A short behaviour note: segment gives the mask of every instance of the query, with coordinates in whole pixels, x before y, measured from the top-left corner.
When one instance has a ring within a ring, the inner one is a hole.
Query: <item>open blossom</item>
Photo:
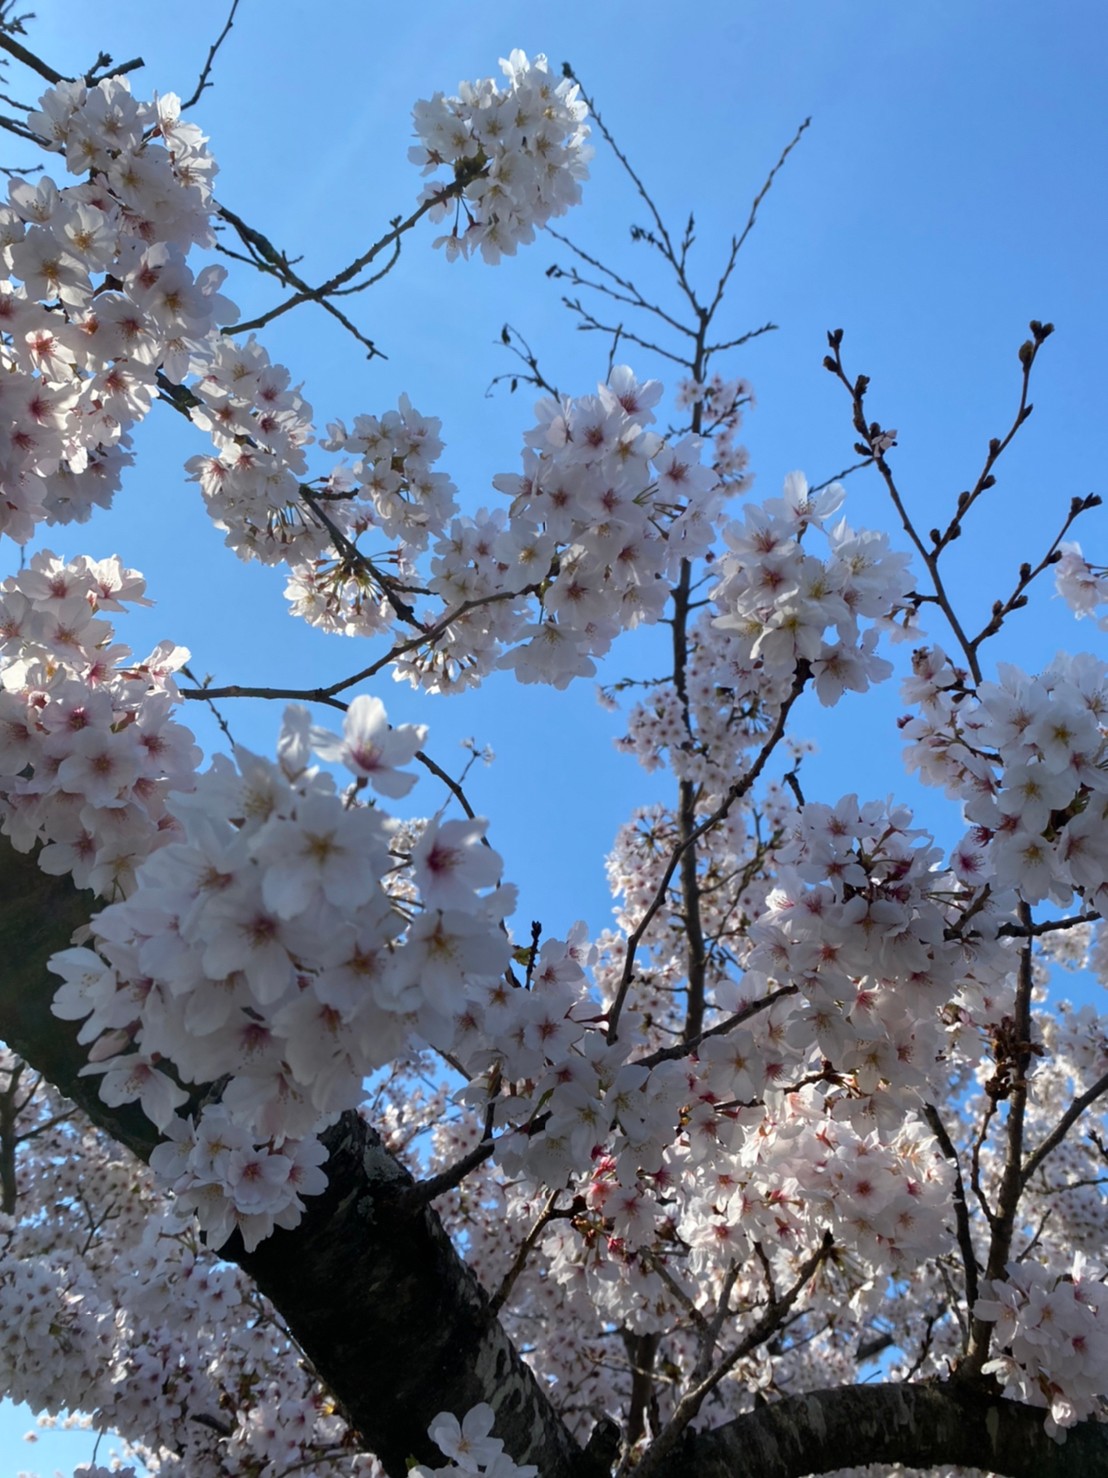
[[[138,1101],[147,1116],[163,1131],[174,1117],[175,1110],[187,1100],[188,1094],[178,1086],[147,1057],[140,1053],[126,1053],[105,1063],[91,1063],[81,1070],[83,1076],[91,1073],[104,1074],[99,1094],[105,1103],[113,1106]]]
[[[492,1436],[496,1415],[489,1403],[481,1403],[469,1410],[461,1421],[449,1412],[439,1413],[428,1427],[428,1435],[450,1461],[447,1466],[431,1470],[419,1465],[412,1470],[420,1478],[438,1478],[442,1475],[463,1473],[484,1474],[488,1478],[537,1478],[538,1469],[532,1465],[518,1465],[504,1452],[502,1440]]]
[[[1079,619],[1095,613],[1098,607],[1108,602],[1108,575],[1103,568],[1095,568],[1085,559],[1079,543],[1070,540],[1059,545],[1060,557],[1055,567],[1056,590]]]
[[[321,758],[343,764],[358,778],[366,781],[381,794],[394,798],[405,796],[415,783],[416,776],[401,773],[398,767],[409,762],[425,741],[427,730],[423,725],[403,725],[395,729],[389,727],[383,704],[375,696],[361,695],[353,700],[344,719],[342,739],[322,727],[312,729],[312,747]]]
[[[430,906],[438,908],[464,908],[472,904],[474,894],[485,887],[494,886],[500,877],[502,864],[499,854],[482,842],[488,824],[482,821],[459,820],[441,821],[436,818],[429,822],[411,854],[413,873],[422,898]]]

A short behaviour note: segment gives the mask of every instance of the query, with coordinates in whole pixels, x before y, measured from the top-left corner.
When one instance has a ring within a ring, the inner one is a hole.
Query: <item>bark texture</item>
[[[601,1478],[596,1450],[582,1453],[497,1321],[475,1277],[457,1254],[434,1210],[402,1201],[412,1178],[358,1114],[347,1114],[326,1134],[328,1190],[310,1201],[298,1228],[278,1231],[248,1255],[236,1238],[221,1251],[255,1278],[362,1435],[395,1478],[403,1478],[410,1455],[434,1466],[442,1459],[425,1434],[429,1422],[442,1409],[461,1414],[482,1400],[497,1410],[496,1431],[516,1462],[537,1464],[542,1478]],[[1045,1435],[1042,1412],[1002,1400],[982,1386],[925,1384],[844,1387],[781,1400],[709,1432],[693,1434],[661,1464],[661,1478],[801,1478],[864,1463],[959,1464],[1015,1478],[1108,1478],[1108,1425],[1085,1422],[1060,1446]],[[0,1037],[119,1143],[146,1160],[158,1141],[157,1131],[136,1106],[111,1109],[98,1099],[99,1078],[78,1076],[87,1059],[73,1024],[55,1018],[48,1008],[53,989],[45,962],[96,909],[96,901],[64,879],[50,878],[0,837]]]
[[[1104,1478],[1108,1473],[1108,1425],[1088,1421],[1069,1431],[1064,1444],[1055,1441],[1044,1432],[1044,1412],[991,1395],[984,1387],[953,1382],[840,1387],[779,1400],[711,1431],[695,1435],[666,1467],[666,1478],[803,1478],[857,1465],[898,1462],[926,1469],[938,1464],[957,1464],[1010,1478]]]

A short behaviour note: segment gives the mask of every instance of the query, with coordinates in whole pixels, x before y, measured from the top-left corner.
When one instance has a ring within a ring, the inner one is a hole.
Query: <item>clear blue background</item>
[[[204,99],[194,111],[222,167],[217,195],[321,281],[354,257],[414,200],[421,181],[406,160],[413,100],[487,74],[513,46],[571,62],[676,229],[696,210],[700,283],[715,282],[725,242],[743,223],[767,171],[804,116],[814,122],[773,189],[746,248],[722,324],[737,334],[770,320],[781,326],[733,359],[759,397],[745,431],[761,498],[797,467],[817,483],[855,460],[846,400],[822,366],[827,328],[843,326],[848,368],[872,375],[871,414],[901,432],[894,466],[922,527],[947,519],[957,492],[974,483],[989,437],[1006,433],[1017,398],[1019,345],[1033,316],[1057,324],[1035,372],[1035,414],[1000,467],[999,483],[951,554],[954,588],[974,630],[1053,537],[1071,497],[1096,489],[1105,464],[1104,105],[1105,8],[1097,0],[931,1],[909,7],[872,0],[711,0],[696,7],[544,0],[398,5],[245,0]],[[305,306],[262,333],[267,347],[301,379],[318,421],[389,409],[401,391],[444,423],[444,461],[470,507],[497,500],[489,478],[515,468],[533,396],[484,393],[492,377],[513,367],[496,340],[508,320],[538,349],[545,373],[568,393],[587,392],[604,373],[608,344],[576,333],[543,269],[567,255],[545,239],[496,270],[430,252],[431,227],[408,238],[398,267],[380,287],[346,305],[389,357],[372,362],[318,310]],[[429,723],[428,751],[448,768],[460,768],[462,737],[494,746],[497,763],[471,775],[470,793],[522,894],[518,918],[560,933],[581,916],[595,933],[610,917],[602,861],[619,821],[666,788],[610,748],[620,722],[597,706],[588,682],[563,695],[517,685],[506,673],[475,695],[432,703],[386,680],[377,686],[393,720]],[[157,608],[123,624],[120,636],[142,653],[163,636],[182,642],[214,681],[314,686],[366,666],[376,648],[318,636],[285,614],[281,576],[239,563],[224,547],[179,468],[204,440],[158,407],[138,436],[139,461],[111,515],[43,539],[59,552],[116,553],[146,574]],[[176,7],[53,0],[30,27],[29,43],[63,73],[83,72],[102,47],[120,60],[143,55],[134,90],[189,93],[227,10],[221,0]],[[908,795],[944,840],[958,834],[954,812],[906,782],[893,722],[900,707],[893,684],[864,701],[844,701],[830,716],[810,701],[797,722],[821,747],[805,770],[809,797]],[[642,283],[655,282],[648,255],[627,233],[645,214],[600,142],[583,207],[557,225]],[[1045,588],[1030,617],[1015,623],[995,652],[1034,670],[1067,644],[1106,653],[1103,632],[1074,623]],[[0,1411],[0,1478],[35,1467],[44,1475],[91,1457],[92,1438],[47,1433],[32,1450],[18,1442],[28,1420]],[[239,741],[271,750],[279,706],[223,704]],[[846,512],[854,524],[891,525],[876,478],[851,478]],[[277,301],[264,280],[235,268],[227,288],[248,317]],[[619,647],[605,677],[660,670],[649,638]],[[1105,555],[1104,516],[1090,514],[1079,532],[1088,553]],[[209,750],[219,738],[193,705],[185,712]],[[426,777],[412,797],[427,812],[443,799]],[[657,363],[627,355],[639,373],[667,374]]]

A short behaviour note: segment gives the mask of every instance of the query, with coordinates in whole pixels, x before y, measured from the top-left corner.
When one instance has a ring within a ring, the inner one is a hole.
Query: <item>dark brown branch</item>
[[[577,1213],[573,1207],[558,1209],[556,1203],[561,1189],[551,1192],[543,1209],[520,1243],[512,1262],[491,1299],[490,1306],[492,1312],[497,1315],[506,1301],[526,1262],[546,1226],[555,1219],[566,1219]]]
[[[629,330],[622,324],[604,324],[584,307],[580,300],[564,297],[562,301],[569,310],[577,315],[580,320],[578,330],[584,332],[597,332],[607,335],[618,336],[691,372],[692,361],[668,350],[656,342],[645,339]]]
[[[582,100],[588,108],[591,119],[629,177],[640,197],[649,210],[661,239],[654,238],[651,233],[639,231],[636,238],[650,242],[674,268],[678,276],[678,280],[698,317],[701,310],[686,281],[667,229],[659,211],[646,187],[625,154],[619,147],[592,100],[568,62],[563,64],[563,75],[577,85]]]
[[[1102,500],[1098,494],[1090,494],[1084,497],[1074,497],[1062,526],[1043,557],[1035,567],[1026,561],[1021,565],[1015,587],[1005,601],[995,600],[989,620],[970,644],[975,652],[983,642],[999,632],[1006,618],[1015,611],[1025,606],[1028,598],[1025,592],[1037,577],[1061,559],[1060,547],[1072,525],[1081,514],[1101,505]]]
[[[460,782],[456,780],[430,757],[420,750],[416,752],[414,758],[445,785],[458,802],[467,817],[472,820],[476,819],[476,813],[470,803]],[[487,838],[481,838],[488,845]]]
[[[249,257],[238,257],[260,270],[275,276],[285,285],[297,289],[301,296],[299,301],[313,301],[326,311],[367,350],[367,358],[388,358],[329,298],[324,290],[313,288],[296,273],[287,255],[276,248],[262,233],[251,227],[226,206],[220,205],[217,212],[221,219],[230,224],[250,251]],[[230,324],[222,331],[230,336],[260,325],[260,320],[245,324]],[[263,319],[279,316],[277,310]]]
[[[413,1182],[397,1199],[398,1206],[410,1211],[430,1204],[434,1199],[459,1185],[469,1173],[491,1157],[497,1145],[491,1138],[482,1140],[467,1154],[443,1171],[423,1181]]]
[[[8,53],[52,85],[57,85],[70,79],[64,77],[14,38],[10,33],[0,31],[0,48]]]
[[[982,494],[995,485],[994,466],[1032,412],[1032,407],[1028,400],[1031,372],[1039,349],[1054,330],[1053,324],[1043,324],[1034,319],[1030,325],[1033,337],[1021,346],[1019,356],[1022,371],[1019,401],[1011,426],[1003,438],[991,438],[983,466],[972,489],[961,494],[958,499],[956,511],[947,527],[941,534],[936,531],[931,535],[936,556],[952,540],[960,535],[965,515]]]
[[[397,243],[401,237],[438,204],[460,195],[475,176],[464,176],[449,184],[425,200],[406,218],[397,217],[391,224],[391,229],[354,261],[315,290],[305,287],[284,302],[252,320],[236,325],[234,331],[238,333],[260,328],[306,301],[321,302],[341,289],[348,292],[370,286],[370,281],[345,287],[385,249]]]
[[[799,988],[794,984],[788,984],[777,989],[751,1003],[725,1019],[704,1030],[691,1039],[683,1039],[672,1046],[658,1049],[645,1057],[633,1060],[634,1065],[651,1068],[663,1061],[680,1059],[693,1053],[702,1042],[716,1036],[723,1035],[770,1007],[778,1000],[796,993]]]
[[[1069,929],[1075,926],[1100,921],[1102,916],[1097,910],[1091,910],[1082,914],[1060,919],[1046,920],[1028,925],[1020,923],[1005,923],[996,930],[998,937],[1015,937],[1019,938],[1040,937],[1050,933]]]
[[[394,645],[388,652],[361,671],[327,686],[308,689],[253,687],[234,685],[219,688],[179,689],[183,698],[195,700],[240,697],[282,698],[328,704],[333,707],[345,709],[346,705],[336,698],[337,694],[371,678],[397,658],[425,644],[431,645],[455,622],[472,610],[502,601],[515,599],[535,594],[539,588],[538,584],[532,584],[519,591],[502,591],[464,601],[418,635]]]
[[[547,270],[547,276],[559,279],[566,276],[573,285],[586,287],[658,317],[676,331],[691,338],[696,338],[696,332],[663,310],[659,305],[649,302],[629,279],[624,278],[578,246],[570,239],[548,225],[546,231],[584,261],[611,279],[616,288],[584,278],[574,269],[566,270],[555,266]]]
[[[777,331],[779,326],[772,322],[766,322],[758,327],[748,331],[734,339],[721,343],[707,345],[705,351],[707,355],[711,356],[740,347],[769,332]]]
[[[927,545],[913,522],[885,455],[889,434],[877,423],[866,420],[865,397],[870,384],[868,375],[860,375],[852,382],[846,374],[841,357],[842,329],[828,332],[828,342],[832,352],[825,357],[823,364],[843,385],[851,398],[854,428],[859,437],[854,449],[873,463],[880,474],[905,532],[917,550],[934,584],[934,600],[940,607],[964,655],[975,682],[981,682],[982,675],[977,655],[954,609],[938,568],[938,556],[942,543],[935,550]]]
[[[915,1384],[871,1384],[806,1393],[770,1403],[723,1426],[691,1437],[664,1466],[664,1478],[799,1478],[872,1463],[902,1463],[915,1470],[951,1463],[1012,1478],[1108,1478],[1108,1426],[1090,1420],[1070,1430],[1063,1446],[1045,1434],[1043,1411],[1002,1399],[982,1388],[947,1384]]]
[[[944,1155],[953,1164],[955,1175],[954,1207],[957,1239],[963,1267],[967,1310],[971,1314],[978,1297],[978,1267],[970,1229],[968,1208],[961,1169],[956,1150],[935,1106],[927,1102],[924,1106],[925,1117]]]
[[[188,100],[181,103],[180,107],[183,112],[194,106],[206,89],[212,85],[208,80],[217,54],[232,28],[239,0],[232,0],[229,12],[222,31],[211,46],[200,74],[195,90]]]
[[[1063,1140],[1073,1125],[1085,1110],[1097,1099],[1108,1093],[1108,1073],[1106,1073],[1086,1091],[1074,1099],[1055,1127],[1027,1159],[1022,1169],[1022,1184],[1026,1185],[1032,1176],[1040,1167],[1044,1161]]]
[[[1030,937],[1021,952],[1010,1031],[1003,1039],[1003,1051],[998,1051],[996,1084],[1003,1077],[1003,1085],[995,1087],[989,1098],[994,1104],[1002,1093],[1007,1097],[1006,1138],[1004,1162],[993,1214],[989,1218],[991,1236],[985,1277],[998,1281],[1005,1279],[1016,1222],[1017,1211],[1024,1184],[1023,1169],[1024,1126],[1028,1092],[1028,1076],[1033,1056],[1031,1004],[1033,988],[1033,945]],[[975,1316],[971,1322],[965,1369],[971,1375],[979,1374],[988,1352],[994,1325]],[[1019,903],[1020,923],[1029,930],[1033,923],[1030,905]]]

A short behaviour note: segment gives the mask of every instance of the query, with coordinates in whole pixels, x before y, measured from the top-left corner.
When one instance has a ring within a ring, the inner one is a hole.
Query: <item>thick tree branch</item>
[[[1070,1430],[1063,1446],[1046,1435],[1042,1411],[999,1398],[979,1388],[929,1383],[866,1385],[812,1392],[768,1404],[717,1429],[693,1435],[665,1466],[665,1478],[798,1478],[871,1463],[900,1463],[927,1470],[938,1464],[958,1464],[1011,1478],[1108,1478],[1108,1426],[1090,1421]]]

